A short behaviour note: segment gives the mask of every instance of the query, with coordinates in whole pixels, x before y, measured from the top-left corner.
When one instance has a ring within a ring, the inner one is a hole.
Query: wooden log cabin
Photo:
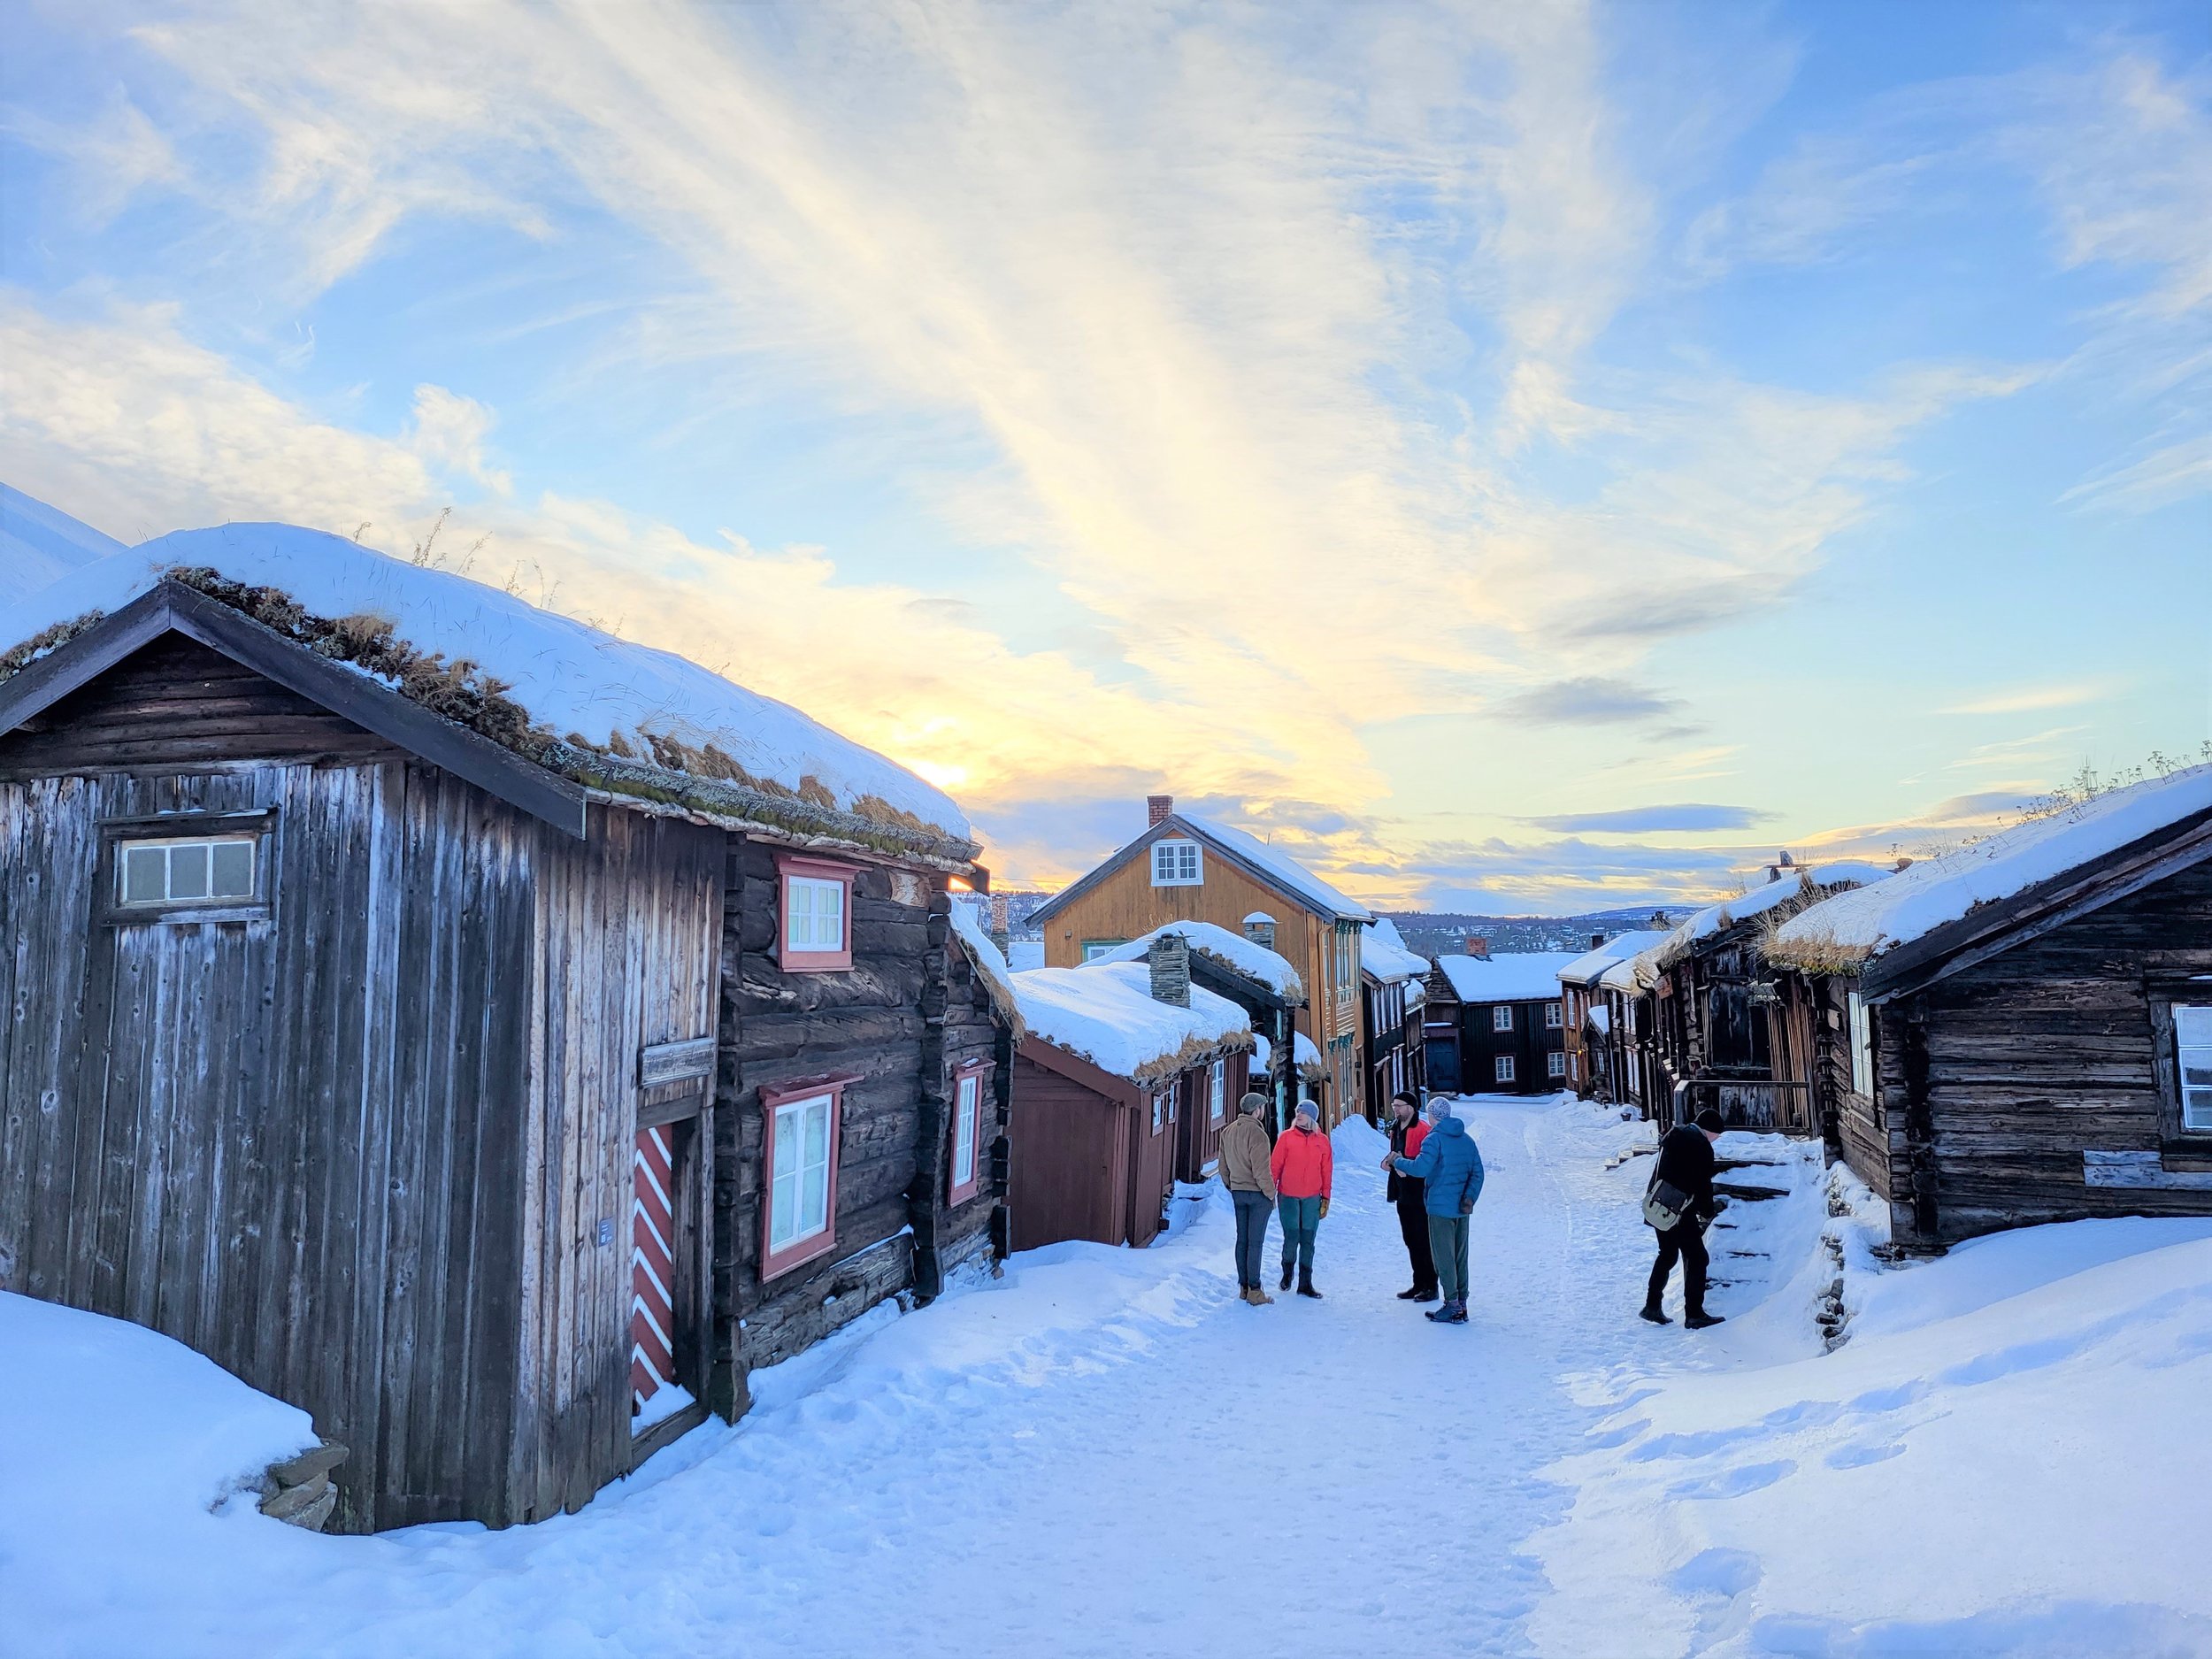
[[[2098,1216],[2212,1214],[2212,766],[2200,766],[2078,803],[1804,910],[1776,928],[1766,954],[1796,978],[1809,1075],[1832,1118],[1840,1156],[1888,1204],[1896,1244],[1927,1250],[1998,1228]]]
[[[1801,1038],[1763,953],[1766,936],[1789,916],[1834,894],[1883,880],[1893,872],[1888,866],[1844,861],[1801,867],[1786,850],[1767,869],[1767,881],[1691,914],[1655,947],[1635,957],[1636,971],[1652,995],[1646,1030],[1652,1113],[1664,1129],[1673,1125],[1678,1090],[1685,1116],[1712,1106],[1729,1126],[1810,1137],[1822,1130],[1818,1105],[1804,1079]]]
[[[1272,1054],[1296,1054],[1294,1018],[1306,1001],[1304,985],[1294,965],[1250,934],[1256,931],[1249,918],[1245,937],[1202,922],[1174,922],[1089,958],[1082,967],[1118,963],[1153,963],[1161,940],[1179,940],[1189,981],[1243,1009],[1256,1041]],[[1320,1078],[1317,1068],[1302,1079],[1291,1069],[1256,1064],[1249,1055],[1243,1062],[1245,1079],[1227,1100],[1232,1110],[1247,1087],[1269,1094],[1274,1104],[1270,1133],[1287,1128],[1294,1105]],[[1194,1183],[1209,1179],[1223,1118],[1218,1109],[1183,1118],[1173,1171],[1178,1180]],[[1215,1084],[1227,1075],[1225,1068],[1216,1071]]]
[[[1321,1054],[1327,1079],[1316,1099],[1324,1124],[1331,1127],[1348,1113],[1363,1110],[1363,1066],[1359,991],[1361,936],[1371,914],[1280,851],[1239,829],[1176,809],[1171,795],[1148,796],[1147,828],[1032,914],[1032,925],[1042,929],[1048,966],[1070,967],[1172,921],[1206,921],[1233,933],[1244,930],[1248,916],[1267,946],[1293,964],[1307,989],[1307,1002],[1296,1024]]]
[[[1365,1108],[1371,1121],[1383,1122],[1389,1102],[1402,1091],[1422,1100],[1427,1079],[1424,1024],[1429,960],[1409,949],[1391,919],[1379,918],[1371,924],[1361,948],[1363,1051],[1367,1067]]]
[[[1628,1098],[1612,1044],[1614,1012],[1600,983],[1604,972],[1665,939],[1664,930],[1646,930],[1592,937],[1592,949],[1559,970],[1563,1024],[1563,1042],[1567,1085],[1584,1098],[1612,1102]]]
[[[1576,959],[1571,954],[1544,952],[1439,956],[1427,987],[1430,1075],[1435,1088],[1467,1094],[1543,1094],[1564,1087],[1563,1018],[1558,972]]]
[[[312,1415],[319,1432],[347,1446],[334,1525],[352,1532],[465,1517],[499,1526],[571,1510],[704,1415],[742,1412],[749,1369],[787,1357],[885,1297],[930,1298],[950,1269],[1003,1248],[1002,1130],[1011,1051],[1006,1023],[950,926],[948,882],[987,883],[957,808],[925,783],[783,705],[459,578],[291,526],[241,525],[173,535],[76,571],[0,621],[0,1287],[152,1325]]]
[[[1142,1248],[1161,1233],[1176,1179],[1178,1148],[1199,1135],[1210,1145],[1240,1098],[1252,1039],[1248,1015],[1235,1004],[1191,982],[1187,952],[1179,936],[1156,939],[1146,961],[1025,971],[1013,976],[1021,1034],[1013,1065],[1009,1190],[1012,1248],[1022,1250],[1072,1239]]]

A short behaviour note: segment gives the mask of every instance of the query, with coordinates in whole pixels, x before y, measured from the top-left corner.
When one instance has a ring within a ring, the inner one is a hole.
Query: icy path
[[[1473,1323],[1439,1330],[1394,1295],[1407,1281],[1395,1217],[1381,1200],[1380,1137],[1357,1122],[1339,1131],[1338,1196],[1320,1234],[1319,1303],[1290,1297],[1257,1310],[1233,1300],[1227,1210],[1217,1201],[1180,1233],[1143,1253],[1066,1245],[1018,1259],[1006,1281],[951,1296],[917,1317],[882,1319],[764,1378],[761,1404],[739,1428],[701,1431],[578,1516],[503,1532],[434,1526],[371,1540],[325,1540],[257,1526],[253,1551],[212,1553],[189,1574],[123,1571],[66,1621],[79,1653],[117,1653],[157,1629],[162,1653],[227,1653],[313,1631],[318,1647],[345,1655],[997,1655],[1274,1656],[1517,1652],[1544,1579],[1520,1544],[1564,1515],[1570,1494],[1539,1472],[1579,1446],[1599,1408],[1574,1404],[1562,1381],[1649,1333],[1623,1318],[1644,1243],[1604,1160],[1639,1132],[1590,1109],[1490,1100],[1468,1109],[1490,1172],[1472,1229]]]

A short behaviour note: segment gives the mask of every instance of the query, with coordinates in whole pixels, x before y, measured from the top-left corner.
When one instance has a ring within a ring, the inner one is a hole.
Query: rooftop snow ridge
[[[1368,927],[1362,941],[1361,966],[1386,984],[1427,975],[1430,966],[1429,959],[1408,948],[1394,923],[1388,917],[1378,917]]]
[[[170,580],[181,583],[322,656],[351,664],[415,702],[610,798],[763,826],[802,838],[839,841],[959,864],[976,855],[965,818],[950,799],[904,769],[782,703],[752,692],[674,654],[632,643],[449,572],[413,565],[328,534],[284,525],[252,524],[177,533],[82,566],[0,616],[0,679]]]
[[[1961,849],[1909,865],[1877,884],[1839,894],[1790,918],[1775,931],[1767,949],[1776,960],[1815,972],[1853,969],[1941,927],[2196,818],[2212,816],[2212,764],[2202,764],[2105,794],[2008,828]]]
[[[1573,952],[1536,952],[1532,953],[1507,953],[1494,956],[1442,956],[1436,964],[1463,1003],[1546,1000],[1560,995],[1559,972],[1578,959]]]
[[[1210,957],[1227,969],[1264,984],[1286,1002],[1302,1002],[1307,993],[1296,968],[1279,954],[1217,926],[1200,921],[1177,921],[1164,924],[1148,933],[1090,958],[1081,966],[1091,967],[1100,964],[1142,961],[1148,955],[1153,941],[1166,934],[1184,937],[1194,954]]]
[[[1153,999],[1148,972],[1140,964],[1123,962],[1084,968],[1045,968],[1025,971],[1010,977],[1027,1033],[1096,1065],[1107,1072],[1142,1084],[1154,1084],[1172,1075],[1210,1051],[1251,1047],[1252,1036],[1248,1016],[1228,1000],[1194,984],[1187,1008]]]

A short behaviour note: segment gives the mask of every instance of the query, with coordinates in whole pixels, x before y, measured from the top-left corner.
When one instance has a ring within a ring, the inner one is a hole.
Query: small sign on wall
[[[718,1045],[716,1038],[710,1036],[683,1041],[648,1046],[641,1049],[639,1064],[639,1087],[645,1088],[710,1079],[714,1071]]]

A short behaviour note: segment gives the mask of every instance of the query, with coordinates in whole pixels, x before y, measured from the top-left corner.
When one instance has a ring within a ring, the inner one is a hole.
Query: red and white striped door
[[[672,1153],[672,1128],[664,1125],[640,1131],[635,1141],[634,1193],[633,1348],[631,1374],[634,1417],[643,1412],[649,1401],[675,1380],[673,1351]]]

